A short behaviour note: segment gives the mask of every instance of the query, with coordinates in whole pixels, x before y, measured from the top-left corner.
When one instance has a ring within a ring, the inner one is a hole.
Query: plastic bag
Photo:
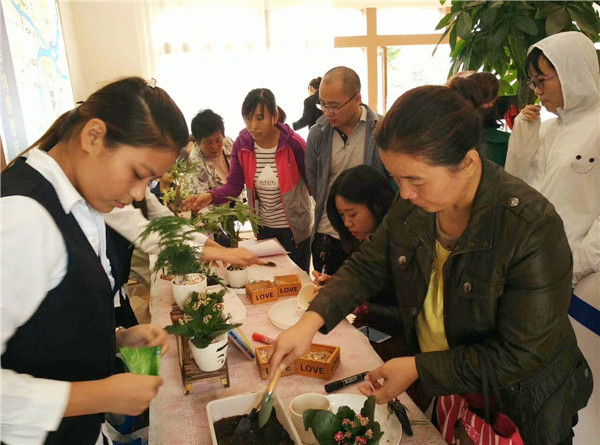
[[[153,347],[121,347],[120,351],[117,355],[124,363],[128,371],[136,374],[145,375],[150,375],[159,376],[160,370],[161,346],[157,346]]]

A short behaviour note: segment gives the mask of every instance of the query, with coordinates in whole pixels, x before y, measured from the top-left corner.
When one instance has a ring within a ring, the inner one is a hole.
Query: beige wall
[[[147,6],[140,2],[92,2],[59,0],[59,7],[75,101],[84,100],[92,93],[107,82],[123,76],[136,75],[146,78],[153,77],[153,61],[150,40],[145,19],[147,12]]]

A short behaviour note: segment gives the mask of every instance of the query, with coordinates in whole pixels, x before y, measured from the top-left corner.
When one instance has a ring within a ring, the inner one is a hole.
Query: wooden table
[[[247,359],[235,346],[230,345],[228,352],[230,387],[225,389],[217,379],[196,384],[188,395],[183,395],[183,389],[179,368],[175,338],[171,335],[169,352],[162,359],[161,372],[164,382],[150,408],[150,445],[209,445],[211,441],[205,405],[212,400],[244,393],[265,390],[265,381],[261,380],[255,361]],[[331,380],[336,380],[378,367],[382,362],[371,346],[367,338],[346,321],[342,321],[329,335],[316,334],[313,342],[341,346],[341,364]],[[442,437],[408,396],[402,393],[400,400],[408,409],[414,432],[413,436],[403,435],[401,444],[444,444]],[[239,297],[246,306],[247,314],[241,328],[249,339],[254,331],[274,338],[282,331],[269,322],[268,311],[275,302],[252,306],[244,295]],[[285,407],[297,395],[309,392],[324,393],[325,380],[295,375],[282,377],[277,392]],[[163,326],[170,324],[169,315],[172,303],[170,282],[156,278],[151,285],[150,311],[153,323]],[[265,258],[276,263],[278,267],[253,266],[249,268],[249,279],[271,279],[275,275],[299,274],[304,285],[310,282],[308,275],[302,271],[285,255]],[[355,384],[336,392],[341,393],[359,394]]]

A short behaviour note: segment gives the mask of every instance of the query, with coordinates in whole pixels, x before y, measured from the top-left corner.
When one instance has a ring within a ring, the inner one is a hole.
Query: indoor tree
[[[441,19],[436,29],[446,28],[439,42],[449,36],[452,64],[449,73],[449,77],[463,70],[480,70],[494,72],[500,79],[500,95],[517,95],[519,108],[528,103],[533,103],[535,96],[527,85],[528,74],[525,65],[527,50],[531,45],[550,35],[566,31],[580,31],[595,42],[600,40],[600,17],[593,4],[600,5],[600,1],[524,1],[452,1],[450,12]],[[445,4],[447,0],[440,0],[441,5]]]

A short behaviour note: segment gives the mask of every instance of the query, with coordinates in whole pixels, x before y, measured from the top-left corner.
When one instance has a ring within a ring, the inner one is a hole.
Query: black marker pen
[[[344,379],[339,380],[329,383],[324,386],[327,393],[333,392],[351,384],[364,380],[365,376],[367,375],[369,371],[366,371],[361,373],[354,375]]]

